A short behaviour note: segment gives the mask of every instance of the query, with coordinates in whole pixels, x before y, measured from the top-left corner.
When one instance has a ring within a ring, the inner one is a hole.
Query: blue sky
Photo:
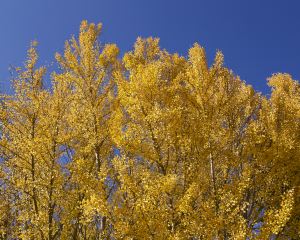
[[[19,66],[23,64],[30,41],[34,39],[38,40],[41,63],[49,64],[54,61],[54,52],[62,52],[65,40],[69,39],[72,34],[76,34],[81,20],[86,19],[92,22],[103,22],[102,43],[109,42],[117,43],[123,53],[131,49],[138,36],[146,37],[152,36],[161,38],[161,47],[166,49],[170,52],[177,52],[186,57],[188,50],[196,41],[206,48],[210,63],[217,48],[225,54],[225,64],[244,80],[257,90],[265,93],[269,92],[266,83],[266,78],[277,72],[288,72],[296,79],[300,79],[300,0],[281,1],[277,0],[153,0],[32,0],[0,0],[0,91],[9,93],[9,65]]]

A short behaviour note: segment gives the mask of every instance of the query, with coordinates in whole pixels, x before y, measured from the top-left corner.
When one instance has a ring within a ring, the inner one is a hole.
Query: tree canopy
[[[288,74],[282,73],[275,74],[268,79],[271,95],[267,97],[255,91],[224,65],[224,58],[221,52],[217,51],[213,64],[209,67],[204,48],[197,44],[190,48],[187,58],[160,48],[158,38],[137,39],[133,49],[120,58],[118,47],[114,44],[103,44],[99,41],[102,25],[82,21],[78,37],[67,40],[63,54],[55,54],[58,65],[56,72],[51,73],[52,88],[44,88],[46,67],[38,65],[37,42],[32,42],[24,67],[16,69],[12,82],[15,94],[1,94],[0,113],[0,239],[38,239],[42,240],[71,239],[186,239],[190,240],[203,239],[298,239],[300,235],[300,84]]]

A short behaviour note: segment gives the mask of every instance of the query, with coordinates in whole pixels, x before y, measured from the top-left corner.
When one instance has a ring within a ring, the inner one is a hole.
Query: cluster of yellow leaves
[[[299,177],[300,161],[300,85],[287,74],[274,74],[268,82],[272,89],[271,97],[267,98],[256,92],[224,66],[224,58],[221,52],[217,52],[213,64],[208,65],[204,48],[196,44],[189,50],[188,57],[171,54],[159,48],[159,40],[155,38],[137,39],[133,51],[124,54],[123,60],[118,58],[119,50],[115,44],[99,44],[98,37],[103,26],[82,21],[78,39],[74,37],[66,42],[64,54],[55,54],[60,71],[52,73],[52,89],[48,90],[42,86],[46,68],[37,66],[38,55],[35,41],[30,47],[24,69],[18,68],[13,83],[15,94],[1,96],[0,115],[0,239],[244,239],[296,239],[299,235],[300,216]]]

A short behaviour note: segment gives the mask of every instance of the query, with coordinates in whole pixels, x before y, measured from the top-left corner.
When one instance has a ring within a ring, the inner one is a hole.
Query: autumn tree
[[[64,239],[71,235],[73,239],[93,239],[106,238],[110,231],[111,222],[108,201],[112,186],[108,183],[111,172],[109,166],[113,153],[113,144],[110,134],[110,116],[112,112],[115,93],[114,73],[119,69],[119,62],[117,58],[119,51],[115,44],[110,44],[101,45],[98,39],[102,26],[88,23],[84,20],[81,24],[78,41],[74,37],[66,43],[64,55],[57,54],[56,58],[61,69],[60,73],[54,75],[54,82],[57,90],[65,93],[59,97],[68,99],[68,106],[65,107],[66,115],[65,122],[68,136],[64,145],[69,153],[69,162],[67,166],[69,173],[66,192],[66,204],[64,207],[64,228],[63,233]]]
[[[61,167],[58,161],[60,156],[59,145],[59,139],[62,134],[60,130],[60,110],[59,106],[55,105],[56,100],[51,97],[50,93],[43,88],[43,77],[46,71],[45,67],[36,68],[38,56],[36,49],[36,44],[34,41],[28,52],[28,58],[25,64],[25,69],[18,68],[16,77],[13,81],[15,93],[13,96],[6,96],[3,103],[3,108],[1,114],[1,120],[3,125],[2,134],[0,145],[3,158],[2,171],[4,175],[2,179],[5,192],[4,197],[8,199],[10,208],[8,211],[15,216],[11,223],[14,227],[13,237],[24,239],[54,239],[58,233],[60,228],[60,223],[58,220],[61,210],[59,204],[62,198],[60,186],[62,182],[62,176]]]

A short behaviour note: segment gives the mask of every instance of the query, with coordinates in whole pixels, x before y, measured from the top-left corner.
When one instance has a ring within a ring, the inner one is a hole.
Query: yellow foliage
[[[56,53],[59,70],[51,73],[52,87],[47,90],[43,85],[46,67],[37,67],[38,56],[36,41],[31,44],[24,68],[16,68],[16,75],[13,79],[14,95],[0,95],[0,239],[178,239],[299,239],[300,195],[299,191],[300,177],[300,84],[288,74],[276,74],[267,80],[271,88],[271,94],[268,98],[256,92],[224,65],[224,56],[219,50],[216,54],[213,64],[209,66],[204,48],[197,43],[189,50],[187,58],[161,49],[157,38],[137,39],[133,50],[125,53],[123,59],[119,59],[119,48],[114,44],[100,44],[98,39],[103,26],[83,21],[80,26],[78,39],[74,37],[66,42],[63,54]]]

